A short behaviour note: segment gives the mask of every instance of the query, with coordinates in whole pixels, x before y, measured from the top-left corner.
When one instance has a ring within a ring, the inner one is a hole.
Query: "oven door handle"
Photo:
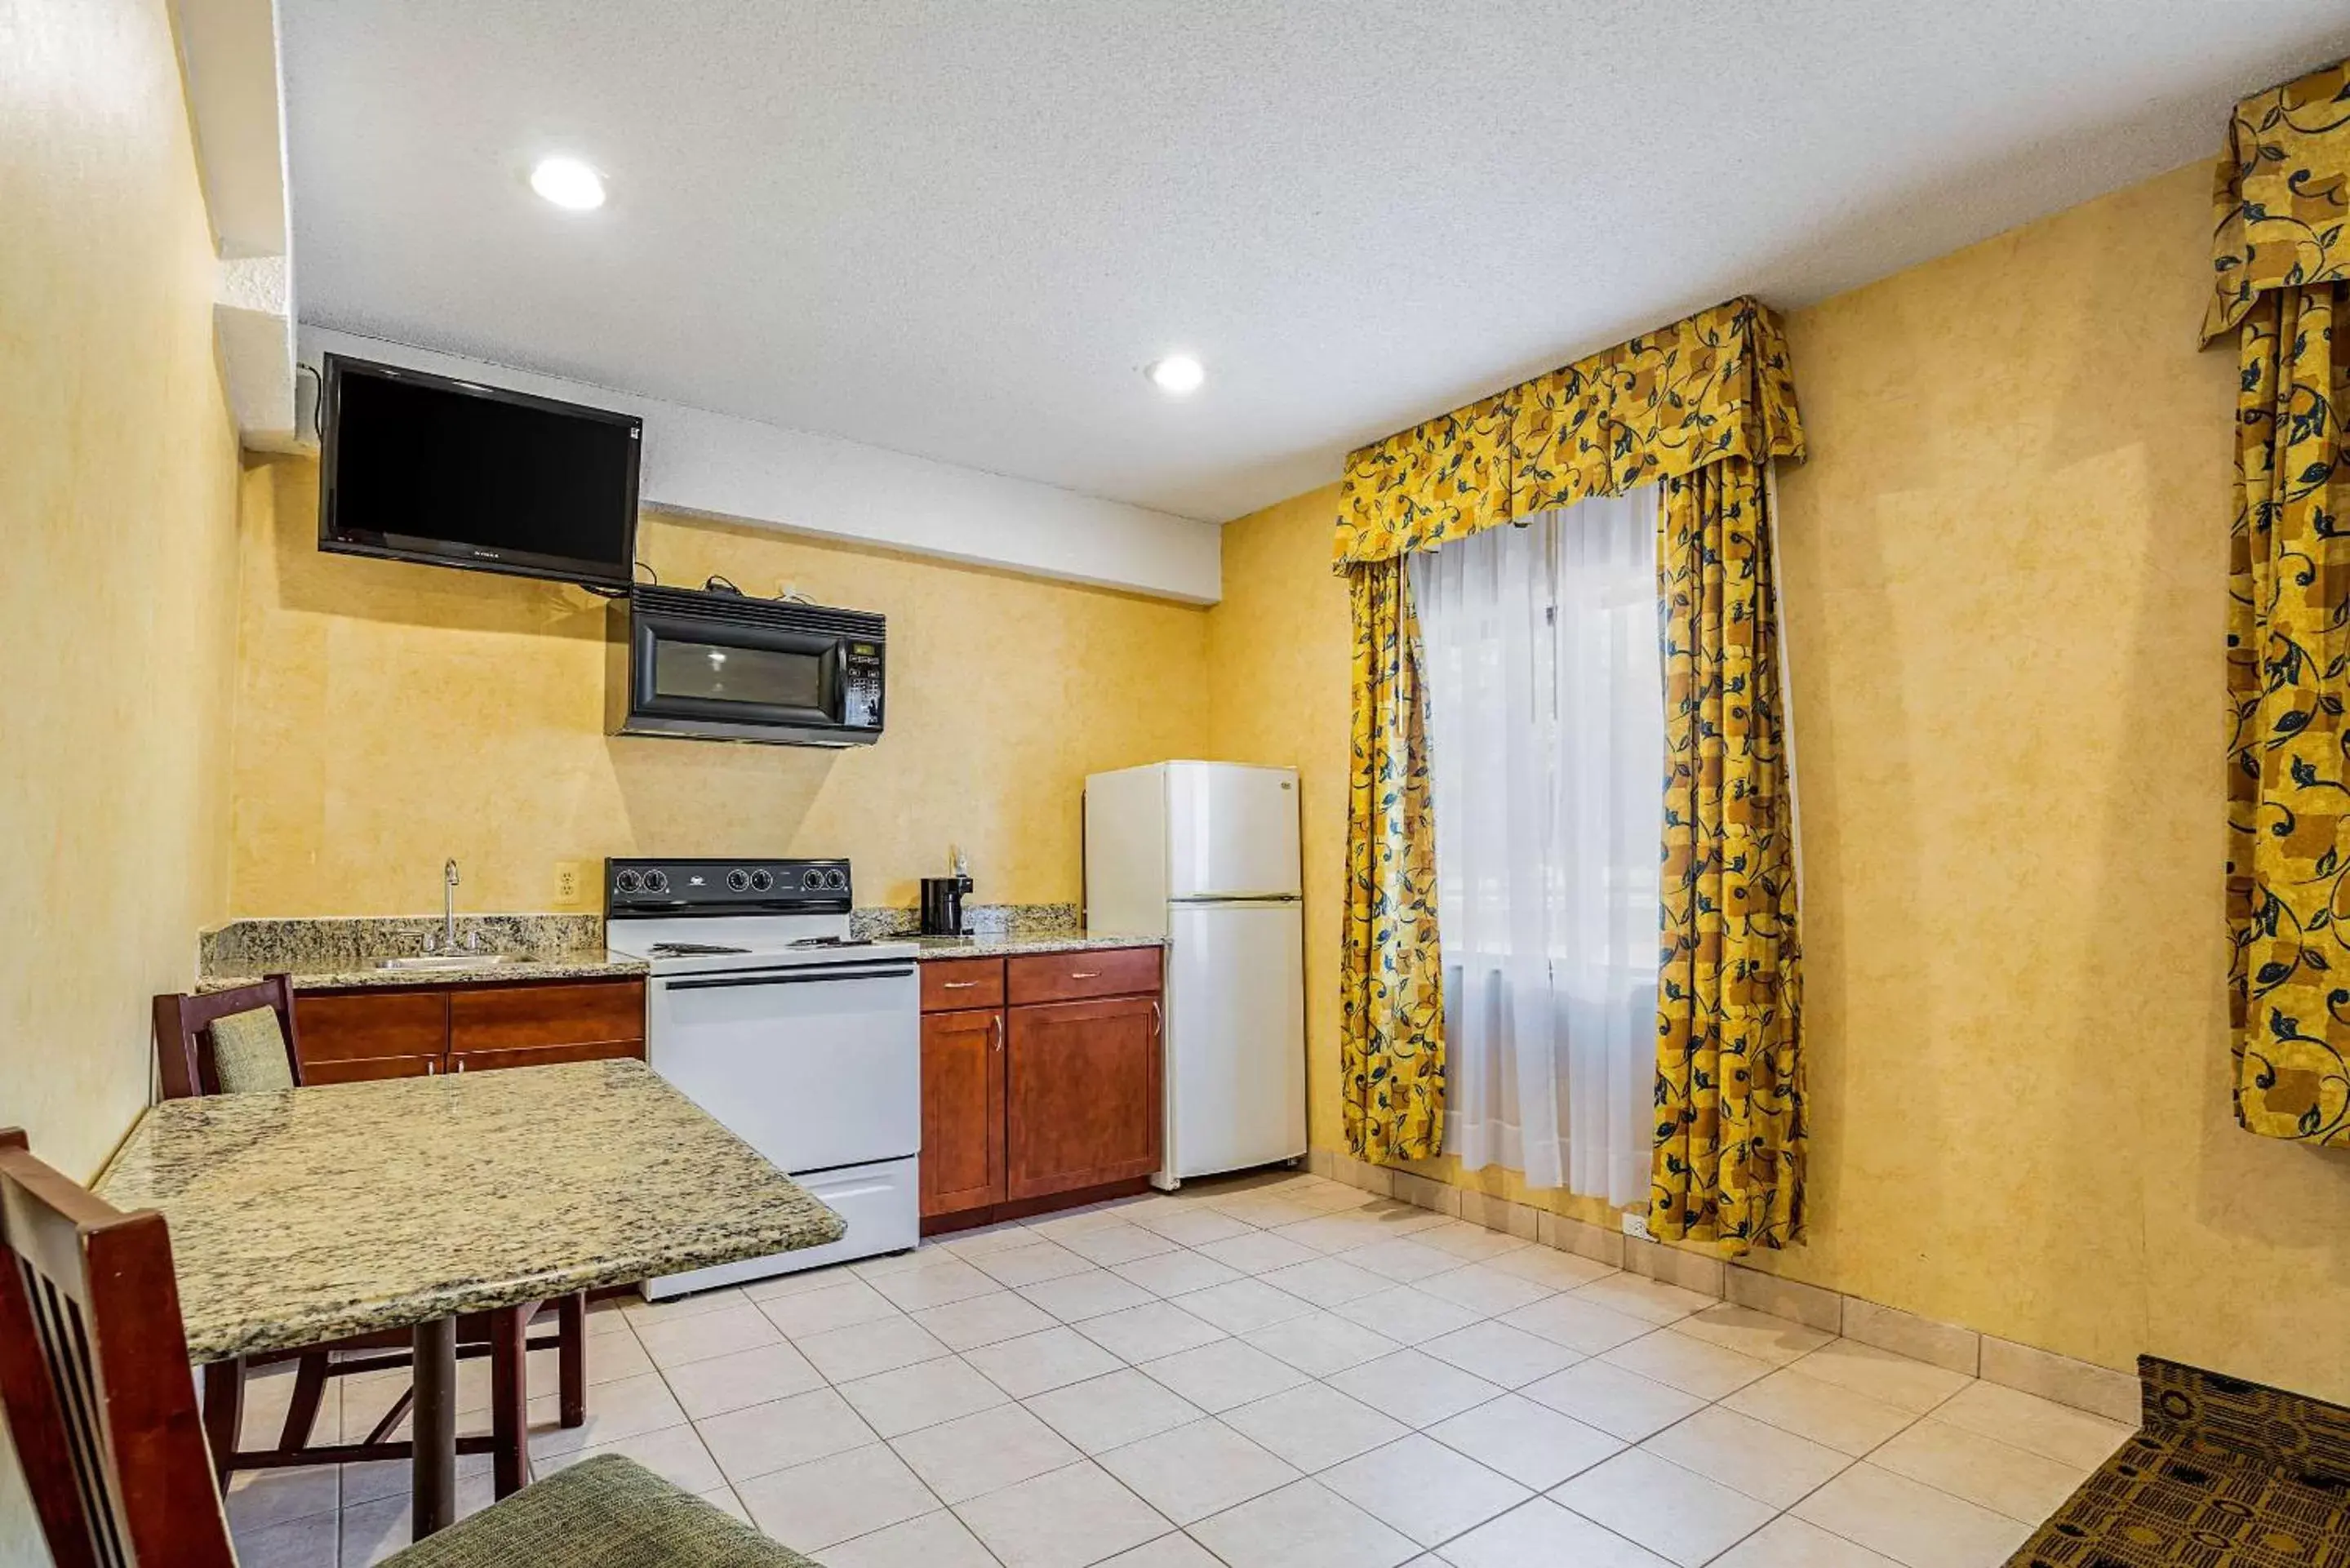
[[[916,972],[911,966],[810,973],[783,973],[697,979],[691,978],[665,979],[662,983],[666,990],[673,991],[850,981],[854,981],[910,977]]]

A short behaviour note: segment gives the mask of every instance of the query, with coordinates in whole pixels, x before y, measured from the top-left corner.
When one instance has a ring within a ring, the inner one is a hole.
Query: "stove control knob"
[[[846,872],[838,868],[831,868],[825,873],[825,884],[827,888],[835,890],[845,890],[847,886],[847,877]]]
[[[646,892],[658,895],[669,892],[670,885],[666,873],[657,867],[644,872],[641,878],[641,888]]]
[[[615,890],[621,895],[633,894],[639,889],[641,883],[638,873],[632,870],[622,870],[616,875],[614,883]]]
[[[751,879],[747,872],[738,867],[729,871],[726,877],[727,886],[730,891],[738,894],[747,891],[751,884]]]
[[[774,877],[771,872],[764,867],[753,871],[749,877],[749,886],[753,891],[763,893],[770,891],[774,886]]]

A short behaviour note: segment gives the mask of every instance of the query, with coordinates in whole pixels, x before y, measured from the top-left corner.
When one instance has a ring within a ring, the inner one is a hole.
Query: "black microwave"
[[[886,620],[879,614],[709,591],[638,586],[608,607],[607,633],[607,731],[613,734],[836,747],[874,743],[884,726]]]

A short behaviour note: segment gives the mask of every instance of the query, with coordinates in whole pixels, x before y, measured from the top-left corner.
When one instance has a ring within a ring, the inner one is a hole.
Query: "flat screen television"
[[[642,421],[636,417],[329,353],[321,370],[322,450],[319,541],[321,550],[563,580],[595,587],[626,589],[632,579]]]

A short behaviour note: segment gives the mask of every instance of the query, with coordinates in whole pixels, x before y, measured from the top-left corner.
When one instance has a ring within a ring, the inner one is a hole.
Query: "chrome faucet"
[[[454,908],[455,890],[460,883],[459,868],[454,857],[450,857],[444,865],[444,920],[442,935],[443,951],[453,952],[458,949]]]

